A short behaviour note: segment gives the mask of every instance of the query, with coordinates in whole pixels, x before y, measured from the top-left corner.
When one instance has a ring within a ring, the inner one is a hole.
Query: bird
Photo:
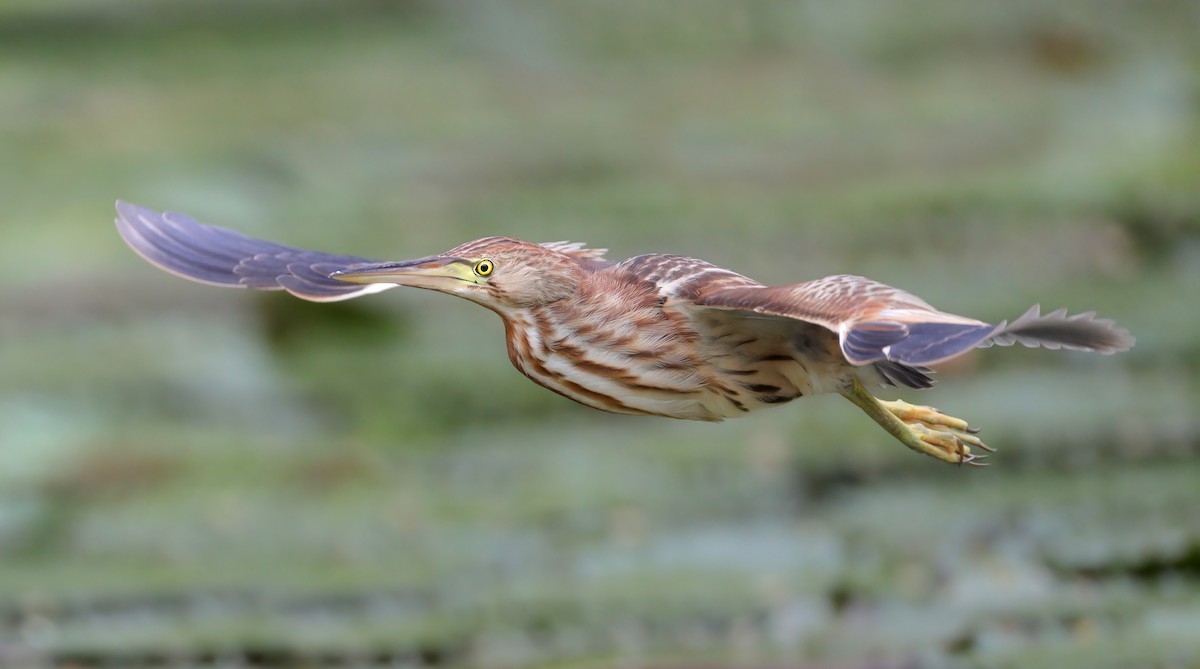
[[[844,274],[773,287],[700,259],[652,252],[615,263],[605,258],[607,250],[572,242],[533,243],[509,237],[484,237],[435,255],[397,262],[318,252],[258,239],[173,212],[160,212],[118,200],[116,223],[119,234],[135,253],[162,270],[204,284],[288,293],[313,302],[334,302],[405,286],[455,295],[492,310],[503,320],[510,363],[533,382],[583,405],[608,412],[716,422],[808,396],[839,392],[906,447],[945,462],[978,466],[991,449],[967,422],[930,407],[876,398],[869,389],[891,386],[925,390],[933,385],[932,367],[981,347],[1014,345],[1113,353],[1129,350],[1136,341],[1129,331],[1091,312],[1070,315],[1062,308],[1043,315],[1037,304],[1011,322],[991,323],[938,310],[914,294],[864,277]]]

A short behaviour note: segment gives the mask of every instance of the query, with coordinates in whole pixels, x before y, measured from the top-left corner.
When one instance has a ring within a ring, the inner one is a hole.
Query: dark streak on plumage
[[[652,367],[659,370],[668,371],[687,371],[695,368],[700,362],[694,358],[689,358],[685,361],[671,359],[667,356],[671,355],[671,351],[656,351],[653,355],[645,357],[653,358]]]
[[[786,403],[796,399],[796,396],[767,395],[769,396],[759,396],[758,400],[767,404],[777,404]]]

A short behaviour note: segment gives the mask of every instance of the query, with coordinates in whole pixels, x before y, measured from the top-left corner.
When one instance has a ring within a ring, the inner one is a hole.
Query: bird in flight
[[[118,201],[116,226],[129,246],[150,263],[166,271],[200,283],[263,290],[283,290],[305,300],[329,303],[407,285],[459,296],[495,311],[504,322],[509,359],[531,381],[582,404],[609,412],[717,422],[810,395],[835,392],[844,395],[908,448],[946,462],[977,465],[987,447],[966,422],[929,407],[877,399],[867,388],[885,386],[931,388],[930,367],[976,348],[1012,344],[1113,353],[1128,350],[1135,341],[1128,331],[1090,312],[1070,316],[1062,309],[1043,315],[1036,305],[1014,321],[994,324],[943,312],[908,292],[859,276],[839,275],[773,287],[701,260],[666,254],[644,254],[617,263],[604,260],[605,251],[570,242],[533,243],[505,237],[486,237],[431,256],[398,262],[304,250],[250,237],[172,212],[163,213]]]

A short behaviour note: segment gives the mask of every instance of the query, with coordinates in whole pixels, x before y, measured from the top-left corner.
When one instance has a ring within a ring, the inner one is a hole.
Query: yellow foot
[[[850,387],[841,394],[858,406],[882,427],[907,447],[913,450],[949,463],[983,466],[978,460],[986,455],[972,453],[971,448],[994,451],[975,436],[979,430],[970,428],[964,420],[945,415],[930,407],[912,405],[902,401],[880,401],[869,393],[859,380],[854,380]]]
[[[900,420],[912,433],[924,448],[917,448],[922,452],[947,462],[977,466],[985,466],[979,460],[988,456],[983,453],[972,453],[972,448],[993,452],[996,450],[984,444],[976,435],[979,429],[969,427],[965,420],[946,415],[931,407],[913,405],[901,400],[878,402],[886,409]],[[901,439],[908,445],[909,440]]]

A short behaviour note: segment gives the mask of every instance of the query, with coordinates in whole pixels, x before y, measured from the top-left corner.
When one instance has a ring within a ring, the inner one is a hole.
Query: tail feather
[[[1068,315],[1066,309],[1060,309],[1044,315],[1040,314],[1040,305],[1035,305],[1012,323],[1001,323],[996,334],[978,345],[979,347],[1000,346],[1011,346],[1018,343],[1028,347],[1042,347],[1055,350],[1060,349],[1091,351],[1109,354],[1125,351],[1134,346],[1135,340],[1129,331],[1116,325],[1113,320],[1095,317],[1095,311]]]

